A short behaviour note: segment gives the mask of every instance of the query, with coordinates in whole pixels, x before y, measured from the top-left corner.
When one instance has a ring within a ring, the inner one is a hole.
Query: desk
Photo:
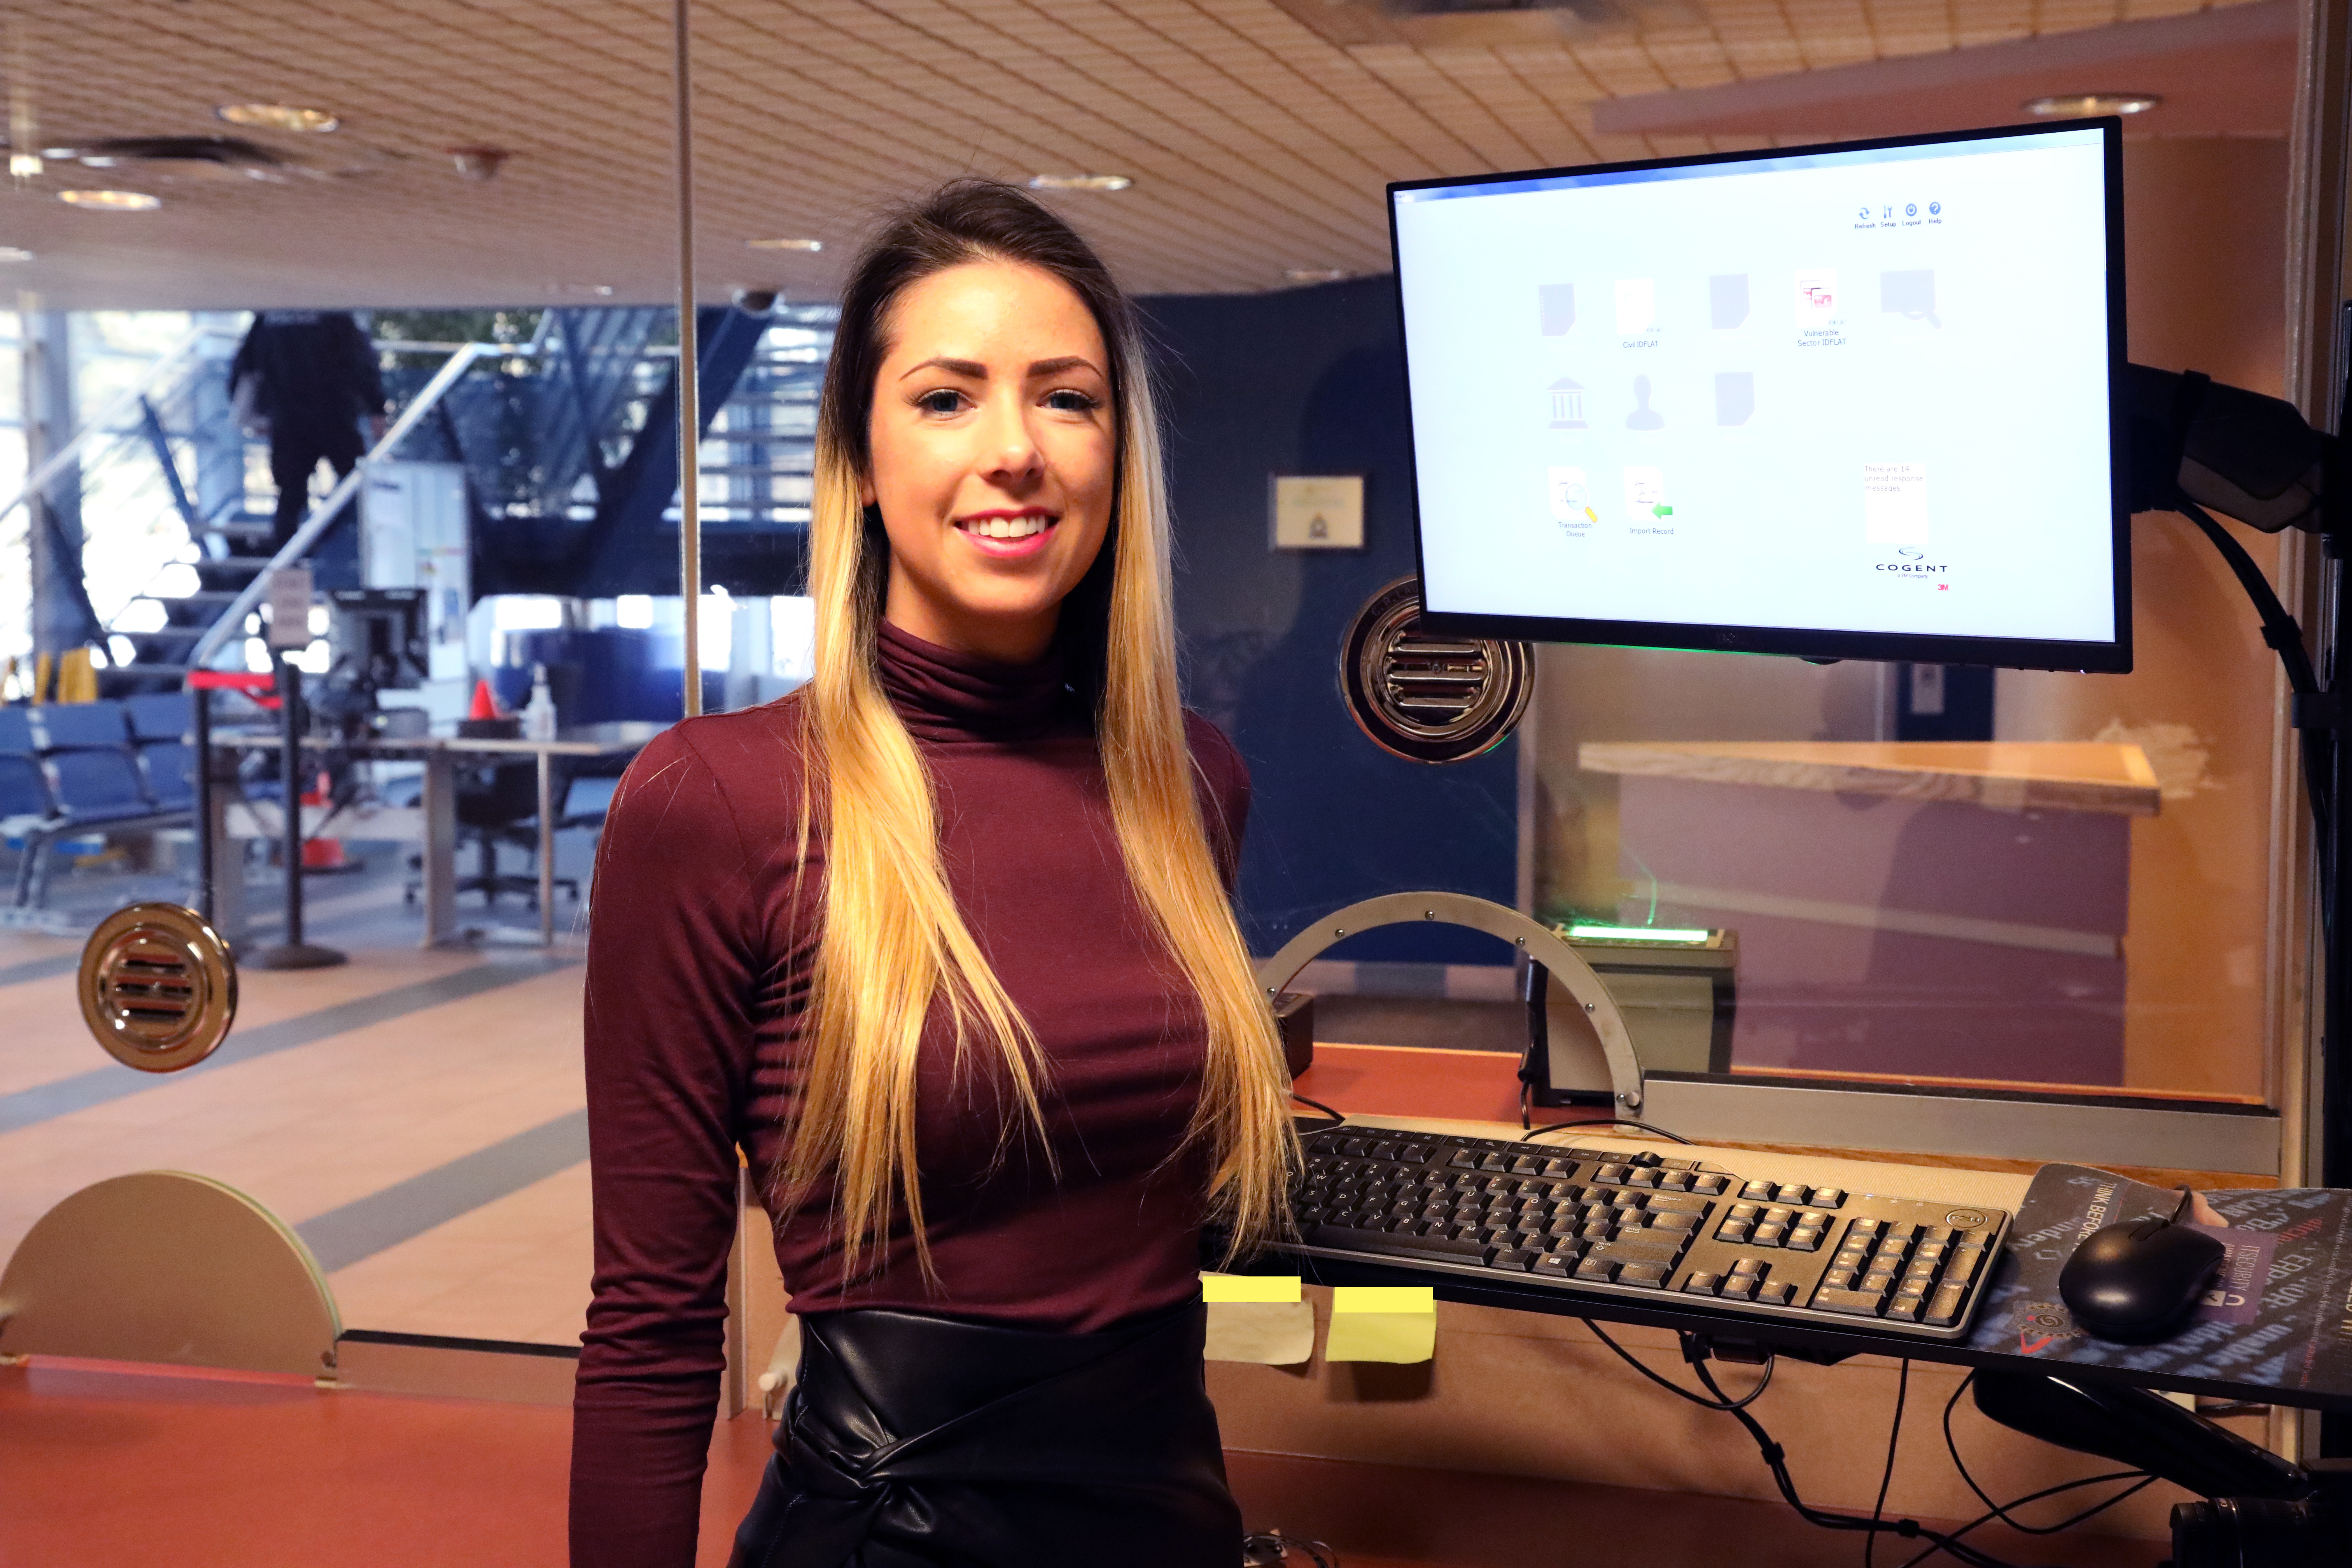
[[[2266,1314],[2247,1352],[2190,1343],[2196,1324],[2159,1345],[2130,1347],[2019,1326],[2035,1321],[2018,1260],[2039,1239],[2048,1253],[2054,1228],[2045,1224],[2039,1237],[2021,1223],[1996,1268],[1971,1335],[1956,1342],[1908,1337],[1863,1324],[1802,1323],[1735,1316],[1662,1294],[1654,1301],[1619,1297],[1573,1296],[1498,1274],[1490,1279],[1381,1265],[1286,1255],[1262,1264],[1259,1271],[1292,1272],[1318,1284],[1430,1284],[1440,1300],[1550,1315],[1640,1324],[1829,1361],[1866,1354],[2007,1371],[2076,1373],[2168,1391],[2335,1411],[2352,1410],[2348,1369],[2299,1357],[2305,1342],[2278,1336],[2269,1357],[2259,1354],[2278,1314]],[[2022,1211],[2036,1179],[2020,1174],[1680,1144],[1600,1129],[1551,1135],[1542,1143],[1606,1144],[1701,1160],[1745,1176],[1927,1199],[1966,1206]],[[1516,1124],[1367,1113],[1350,1120],[1412,1131],[1486,1138],[1523,1137]],[[2297,1201],[2294,1193],[2249,1191],[2211,1195],[2223,1216],[2240,1221]],[[2326,1245],[2308,1295],[2314,1303],[2340,1303],[2346,1284],[2334,1274],[2347,1265]]]
[[[563,729],[553,741],[445,737],[378,739],[352,743],[306,736],[303,750],[364,760],[421,761],[424,764],[423,791],[418,807],[304,807],[304,837],[371,837],[418,842],[422,847],[425,928],[421,945],[429,948],[463,942],[456,910],[456,767],[473,756],[530,756],[536,762],[538,792],[539,946],[552,945],[554,814],[551,767],[556,757],[592,759],[632,756],[667,726],[634,721]],[[278,837],[278,831],[252,803],[228,800],[216,794],[211,831],[216,837]],[[276,751],[283,744],[278,732],[256,731],[215,731],[213,746]],[[241,887],[215,888],[215,923],[234,933],[241,925]]]

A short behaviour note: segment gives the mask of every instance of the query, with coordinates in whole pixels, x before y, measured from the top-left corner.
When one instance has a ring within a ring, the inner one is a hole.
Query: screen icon
[[[1622,471],[1626,510],[1631,521],[1638,525],[1652,525],[1673,514],[1673,508],[1667,504],[1662,469],[1651,467],[1629,467]]]
[[[1580,429],[1588,427],[1584,408],[1584,386],[1570,378],[1563,377],[1551,384],[1548,391],[1550,429]]]
[[[1578,467],[1551,467],[1548,473],[1549,514],[1558,524],[1578,531],[1599,521],[1599,514],[1592,505],[1585,469]]]
[[[1618,279],[1614,284],[1615,315],[1618,332],[1627,336],[1643,336],[1656,331],[1655,291],[1654,279]]]
[[[1795,302],[1798,325],[1801,327],[1826,327],[1835,319],[1839,301],[1836,273],[1832,268],[1798,270],[1795,275]]]

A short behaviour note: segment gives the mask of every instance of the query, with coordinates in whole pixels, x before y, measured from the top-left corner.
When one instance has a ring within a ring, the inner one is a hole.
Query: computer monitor
[[[331,677],[374,690],[416,688],[429,678],[429,657],[425,636],[426,589],[391,589],[339,590],[329,593]]]
[[[2131,663],[2126,468],[2118,398],[2125,353],[2118,121],[2110,119],[1390,185],[1389,198],[1408,384],[1424,624],[1440,633],[1646,647],[2077,670],[2127,671]]]

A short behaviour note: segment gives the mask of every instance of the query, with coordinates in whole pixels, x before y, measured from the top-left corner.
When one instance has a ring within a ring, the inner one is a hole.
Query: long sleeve
[[[571,1560],[575,1568],[692,1568],[700,1489],[723,1363],[726,1259],[737,1226],[738,1131],[752,1068],[751,991],[763,967],[748,858],[721,782],[688,737],[675,729],[656,741],[629,769],[611,805],[598,858],[586,987],[585,1062],[593,1179],[595,1276],[575,1395],[571,1500]]]

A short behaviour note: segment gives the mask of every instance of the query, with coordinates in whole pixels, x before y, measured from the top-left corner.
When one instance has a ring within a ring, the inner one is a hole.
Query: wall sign
[[[1276,550],[1364,549],[1363,500],[1365,480],[1361,475],[1341,476],[1276,476],[1272,480],[1273,545]]]

